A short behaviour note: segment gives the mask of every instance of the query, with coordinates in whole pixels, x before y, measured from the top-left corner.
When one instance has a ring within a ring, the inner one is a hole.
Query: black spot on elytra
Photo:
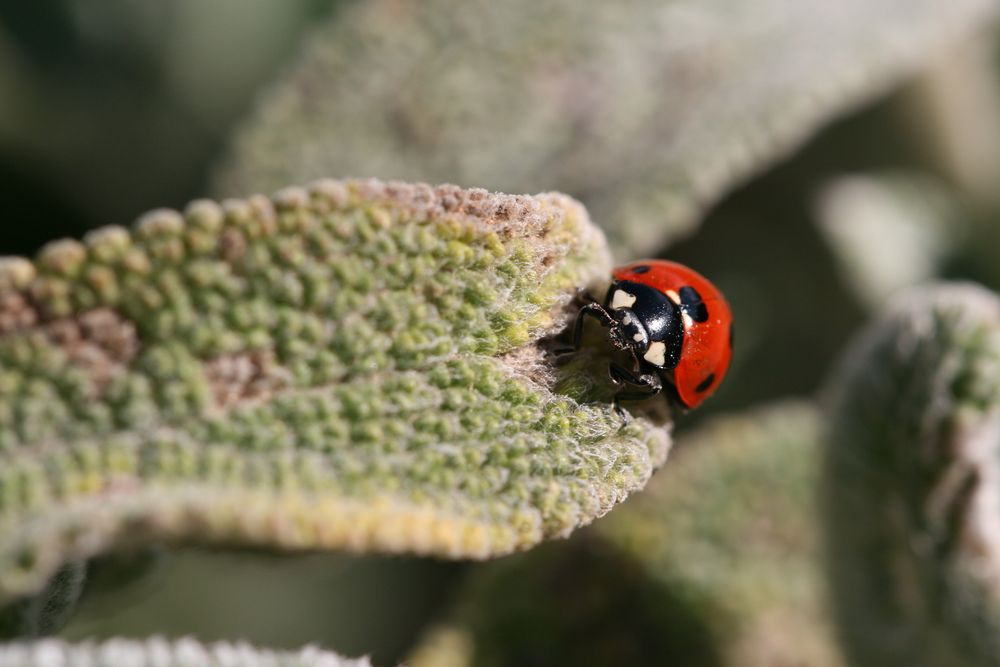
[[[714,383],[715,379],[715,374],[713,373],[708,376],[700,383],[696,386],[696,390],[699,394],[705,391]]]
[[[642,274],[647,273],[651,268],[647,265],[641,265],[634,267],[630,270],[636,274]]]
[[[695,288],[689,286],[685,286],[680,289],[679,294],[682,309],[696,322],[702,323],[708,321],[708,310],[700,295]]]

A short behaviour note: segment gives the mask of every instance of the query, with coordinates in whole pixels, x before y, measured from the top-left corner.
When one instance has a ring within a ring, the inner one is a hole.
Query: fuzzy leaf
[[[368,658],[349,659],[310,646],[297,652],[277,651],[256,648],[244,643],[224,643],[202,644],[192,638],[172,641],[157,638],[141,641],[136,640],[114,639],[99,643],[72,644],[56,640],[43,640],[31,643],[0,644],[0,667],[158,667],[166,664],[172,667],[372,667]]]
[[[183,215],[163,210],[147,215],[131,233],[116,227],[48,246],[33,263],[13,258],[0,264],[0,599],[37,590],[64,560],[91,556],[116,544],[155,540],[484,557],[523,548],[587,523],[642,485],[667,454],[668,433],[641,417],[625,426],[607,402],[585,405],[551,390],[558,380],[575,387],[572,367],[557,378],[536,343],[566,326],[574,289],[609,275],[604,240],[578,204],[562,195],[516,196],[397,183],[329,181],[247,201],[195,202]]]
[[[972,285],[943,285],[918,289],[898,299],[855,343],[841,370],[832,380],[831,429],[823,479],[828,558],[840,628],[852,664],[888,666],[903,665],[1000,665],[1000,456],[1000,302],[993,293]]]
[[[821,124],[883,90],[996,11],[993,0],[845,0],[815,4],[791,0],[590,2],[575,0],[465,1],[432,0],[415,9],[391,0],[376,0],[344,6],[315,38],[284,80],[277,84],[236,138],[233,153],[219,173],[218,188],[225,193],[266,189],[323,175],[357,174],[485,185],[512,193],[555,188],[579,197],[627,254],[643,253],[690,229],[695,219],[728,189],[794,148]]]
[[[482,566],[470,582],[449,623],[434,629],[413,655],[413,667],[440,665],[570,664],[575,665],[662,664],[761,667],[804,665],[829,667],[841,665],[825,610],[813,490],[818,472],[818,413],[812,405],[786,402],[738,416],[717,419],[680,441],[668,469],[626,505],[568,542],[548,544],[529,553]]]

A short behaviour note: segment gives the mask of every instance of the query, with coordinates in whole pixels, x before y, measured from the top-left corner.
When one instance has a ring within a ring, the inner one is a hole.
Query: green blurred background
[[[145,210],[162,206],[177,207],[206,192],[208,171],[235,120],[249,108],[257,91],[294,55],[304,30],[333,10],[333,0],[172,0],[165,2],[58,0],[39,2],[0,1],[0,179],[3,183],[0,210],[3,232],[0,250],[5,253],[32,253],[44,242],[63,235],[78,236],[90,227],[129,221]]]

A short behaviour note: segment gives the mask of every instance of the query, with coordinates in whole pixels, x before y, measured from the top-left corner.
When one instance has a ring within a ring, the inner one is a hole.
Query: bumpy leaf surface
[[[831,426],[823,480],[828,555],[837,615],[852,665],[1000,665],[1000,414],[1000,302],[994,294],[970,284],[921,287],[900,298],[860,336],[832,383]]]
[[[98,643],[72,644],[56,640],[44,640],[31,643],[0,644],[0,667],[156,667],[166,665],[173,667],[372,667],[368,659],[349,659],[315,648],[306,648],[296,652],[282,652],[260,649],[241,643],[202,644],[192,639],[169,641],[162,639],[153,639],[142,641],[116,639]]]
[[[621,3],[573,0],[465,1],[433,0],[412,8],[391,0],[373,0],[341,8],[239,134],[231,157],[219,174],[219,187],[225,194],[267,189],[324,175],[364,175],[475,184],[515,193],[553,188],[579,197],[627,254],[647,253],[688,229],[704,208],[735,184],[796,146],[822,123],[883,89],[996,12],[995,0],[841,0],[837,2],[763,1],[637,0]]]
[[[578,388],[594,370],[572,365],[556,377],[536,343],[565,327],[576,287],[608,278],[608,257],[603,238],[577,203],[561,195],[509,196],[474,190],[371,181],[327,182],[265,198],[194,203],[182,214],[165,210],[149,214],[132,230],[102,229],[83,241],[54,242],[32,262],[11,258],[0,263],[0,599],[37,590],[62,562],[91,555],[114,545],[155,540],[420,553],[452,557],[485,557],[522,548],[591,521],[642,484],[667,455],[668,433],[642,418],[625,425],[605,401],[585,404],[551,389],[558,383]]]
[[[819,416],[813,405],[785,403],[715,420],[679,443],[670,465],[647,489],[605,519],[565,543],[550,543],[529,553],[486,565],[474,575],[450,622],[433,631],[412,657],[414,667],[444,664],[484,666],[514,664],[624,665],[629,664],[727,665],[743,667],[837,666],[842,664],[832,640],[831,624],[825,610],[814,492],[818,469]]]

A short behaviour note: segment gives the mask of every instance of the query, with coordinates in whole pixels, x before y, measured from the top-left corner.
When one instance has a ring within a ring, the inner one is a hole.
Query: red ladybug
[[[723,295],[710,281],[688,267],[667,260],[645,260],[617,268],[603,304],[594,301],[583,306],[577,316],[573,345],[580,347],[585,316],[595,317],[609,330],[609,337],[614,347],[631,353],[634,363],[631,371],[612,361],[609,370],[612,380],[623,387],[615,397],[616,408],[620,400],[636,400],[654,396],[664,388],[663,379],[668,382],[675,400],[684,408],[694,408],[701,404],[721,383],[729,367],[732,355],[733,333],[732,313]]]

